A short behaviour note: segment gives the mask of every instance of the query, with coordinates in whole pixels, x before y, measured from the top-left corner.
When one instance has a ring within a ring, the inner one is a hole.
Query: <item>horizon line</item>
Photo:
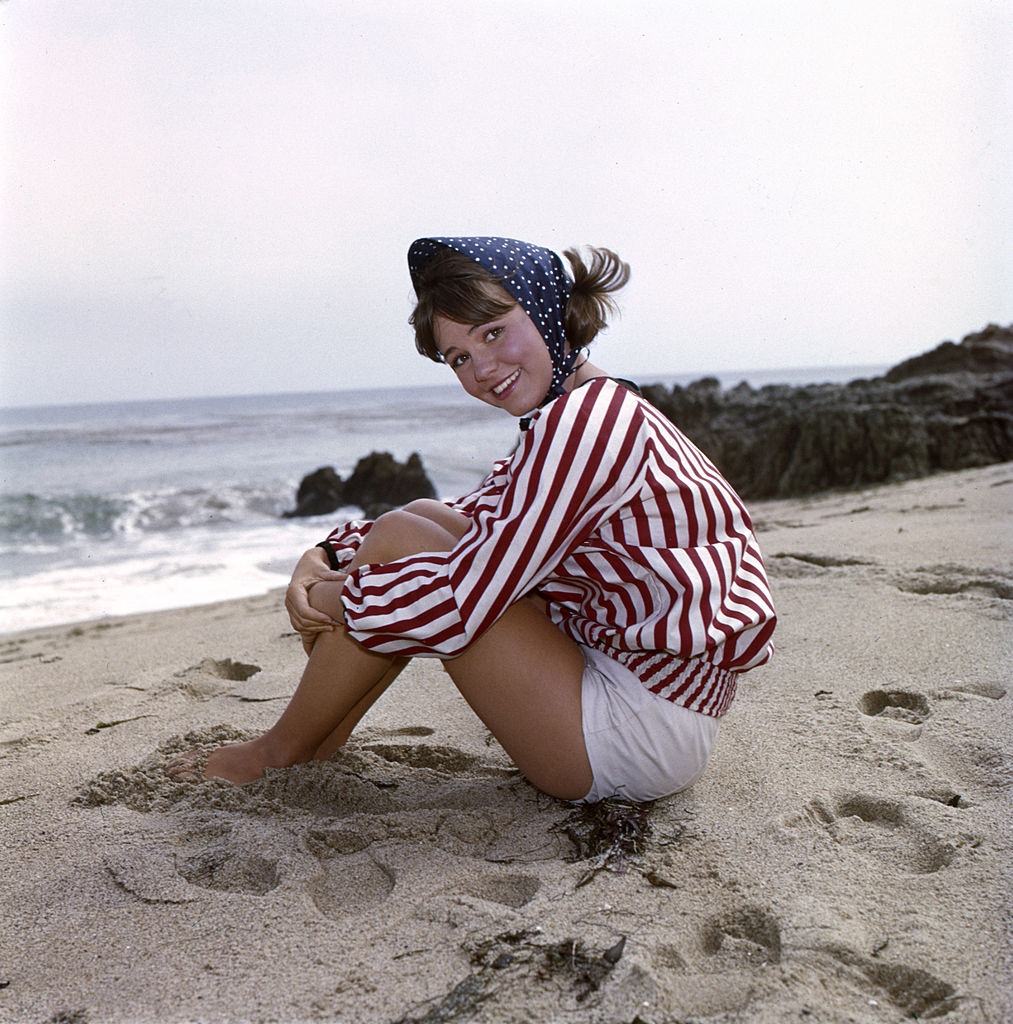
[[[360,392],[410,389],[431,390],[456,387],[452,380],[442,384],[427,383],[396,385],[367,385],[363,386],[306,390],[300,389],[273,391],[252,391],[105,399],[85,399],[62,402],[29,402],[0,405],[0,411],[35,409],[49,409],[162,402],[200,401],[204,400],[307,395],[342,394]],[[826,370],[883,370],[892,365],[887,363],[839,363],[767,368],[714,370],[695,370],[672,372],[633,373],[634,377],[646,386],[654,382],[651,378],[692,377],[697,380],[709,377],[724,377]],[[774,381],[770,383],[790,383]]]

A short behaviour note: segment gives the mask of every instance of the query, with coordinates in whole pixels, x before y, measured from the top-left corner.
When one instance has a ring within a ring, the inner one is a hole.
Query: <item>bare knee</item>
[[[307,597],[308,602],[312,608],[325,614],[337,621],[343,621],[343,608],[341,601],[342,583],[328,581],[321,581],[310,588]]]
[[[455,539],[459,539],[468,529],[471,521],[465,516],[444,504],[433,499],[417,499],[405,505],[401,511],[407,512],[436,524],[451,534]]]
[[[374,560],[388,561],[398,557],[407,552],[414,542],[419,522],[417,518],[402,508],[383,513],[374,523],[367,537],[370,553]]]
[[[452,546],[453,538],[438,524],[402,508],[385,513],[376,520],[369,532],[360,550],[362,558],[356,560],[378,563],[384,563],[406,556],[426,551],[445,550]]]
[[[416,519],[406,507],[388,511],[379,516],[374,523],[369,535],[378,531],[382,534],[389,535],[400,535],[404,532],[412,529],[417,526]]]
[[[409,502],[399,510],[432,519],[434,516],[439,514],[441,510],[452,511],[440,502],[434,499],[419,498]]]

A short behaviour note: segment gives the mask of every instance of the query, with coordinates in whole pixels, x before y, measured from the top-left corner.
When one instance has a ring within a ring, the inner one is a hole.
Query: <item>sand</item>
[[[34,631],[0,640],[0,1021],[164,1021],[547,1022],[886,1022],[917,1018],[996,1023],[1013,1018],[1010,929],[1010,765],[1013,464],[850,493],[753,507],[781,618],[774,663],[744,678],[707,773],[692,790],[657,803],[642,820],[618,807],[611,812],[630,842],[624,857],[590,854],[568,806],[528,788],[434,662],[418,660],[367,716],[346,751],[330,762],[279,771],[241,791],[220,783],[173,785],[160,770],[172,750],[258,731],[275,719],[292,687],[303,657],[276,594],[210,606]]]

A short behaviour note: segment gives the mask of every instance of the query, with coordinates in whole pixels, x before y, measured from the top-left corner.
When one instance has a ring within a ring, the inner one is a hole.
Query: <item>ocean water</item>
[[[250,595],[285,585],[298,554],[324,537],[336,522],[362,514],[352,508],[318,518],[285,520],[280,513],[293,507],[296,487],[304,474],[329,464],[346,477],[358,459],[373,450],[388,451],[401,460],[417,450],[441,498],[463,494],[479,482],[493,461],[509,453],[517,438],[516,420],[467,397],[455,384],[447,386],[0,409],[0,632],[209,602]],[[750,384],[838,382],[881,372],[882,366],[829,368],[714,374],[727,387],[746,379]],[[703,375],[644,375],[643,383],[685,384]]]

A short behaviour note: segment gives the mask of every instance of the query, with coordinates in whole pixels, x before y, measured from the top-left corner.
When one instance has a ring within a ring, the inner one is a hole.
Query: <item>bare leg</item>
[[[581,695],[584,661],[581,649],[546,618],[542,601],[529,598],[517,603],[459,657],[443,663],[458,689],[531,784],[545,792],[563,799],[581,799],[591,788],[592,774],[583,737]]]
[[[317,638],[297,690],[279,720],[265,733],[249,742],[219,747],[210,754],[203,771],[204,777],[218,777],[240,785],[258,779],[267,767],[285,767],[310,760],[359,703],[390,672],[392,659],[366,651],[349,638],[343,627],[321,635]],[[167,772],[173,778],[188,779],[197,774],[198,759],[193,755],[182,755],[167,766]]]
[[[579,647],[548,620],[541,601],[529,598],[515,603],[488,631],[459,656],[443,663],[458,689],[533,786],[564,799],[580,799],[591,789],[592,775],[583,738],[581,696],[584,659]],[[322,635],[317,644],[339,635],[343,641],[354,644],[343,631]],[[308,726],[293,716],[295,735]],[[291,712],[303,690],[302,684],[285,714]],[[335,661],[334,671],[344,666]]]
[[[580,695],[583,660],[579,647],[548,621],[538,603],[529,599],[517,603],[463,654],[445,665],[455,684],[532,783],[546,792],[567,799],[580,798],[591,788],[591,772],[582,735]],[[363,704],[391,671],[393,659],[368,652],[349,638],[343,627],[318,636],[298,689],[279,721],[267,733],[250,743],[220,748],[211,755],[205,774],[241,783],[260,777],[265,767],[296,764],[312,757],[359,706]],[[374,561],[385,561],[419,551],[448,549],[455,540],[438,526],[410,513],[395,513],[382,528],[379,521],[366,540],[387,548]],[[443,534],[443,544],[433,543],[437,531]]]
[[[409,659],[395,659],[388,671],[372,689],[367,692],[318,748],[314,755],[315,760],[326,760],[345,744],[361,719],[397,677],[407,664]]]
[[[592,778],[583,738],[580,693],[585,662],[579,648],[546,619],[544,601],[529,598],[510,609],[508,628],[501,628],[506,616],[458,658],[443,663],[462,695],[533,784],[548,792],[559,786],[562,764],[571,764],[571,798],[581,798],[590,789]],[[434,521],[458,540],[470,526],[470,521],[440,502],[422,499],[407,504],[403,510]],[[533,711],[531,716],[517,714],[518,704]]]
[[[260,777],[266,767],[283,767],[309,760],[322,751],[327,755],[340,747],[362,716],[406,663],[404,659],[371,653],[350,639],[342,626],[321,634],[315,640],[298,688],[279,720],[266,733],[249,742],[216,748],[208,758],[202,774],[242,784]],[[400,511],[381,517],[367,536],[351,565],[388,562],[403,555],[428,550],[448,550],[456,539],[430,520]],[[196,756],[183,754],[166,767],[173,778],[191,778],[198,773]],[[329,585],[332,596],[337,585]],[[330,613],[337,610],[320,606]]]
[[[359,702],[317,750],[313,758],[321,760],[329,758],[345,744],[361,719],[397,677],[407,664],[409,659],[395,659],[390,670]],[[429,499],[418,499],[404,506],[400,511],[425,519],[446,531],[447,537],[427,533],[431,538],[430,543],[437,545],[429,550],[449,549],[468,529],[470,521],[440,502]],[[388,561],[408,553],[407,549],[416,543],[417,524],[410,521],[401,522],[393,531],[386,527],[392,517],[386,517],[382,544],[364,545],[349,565],[349,570],[372,561]]]

